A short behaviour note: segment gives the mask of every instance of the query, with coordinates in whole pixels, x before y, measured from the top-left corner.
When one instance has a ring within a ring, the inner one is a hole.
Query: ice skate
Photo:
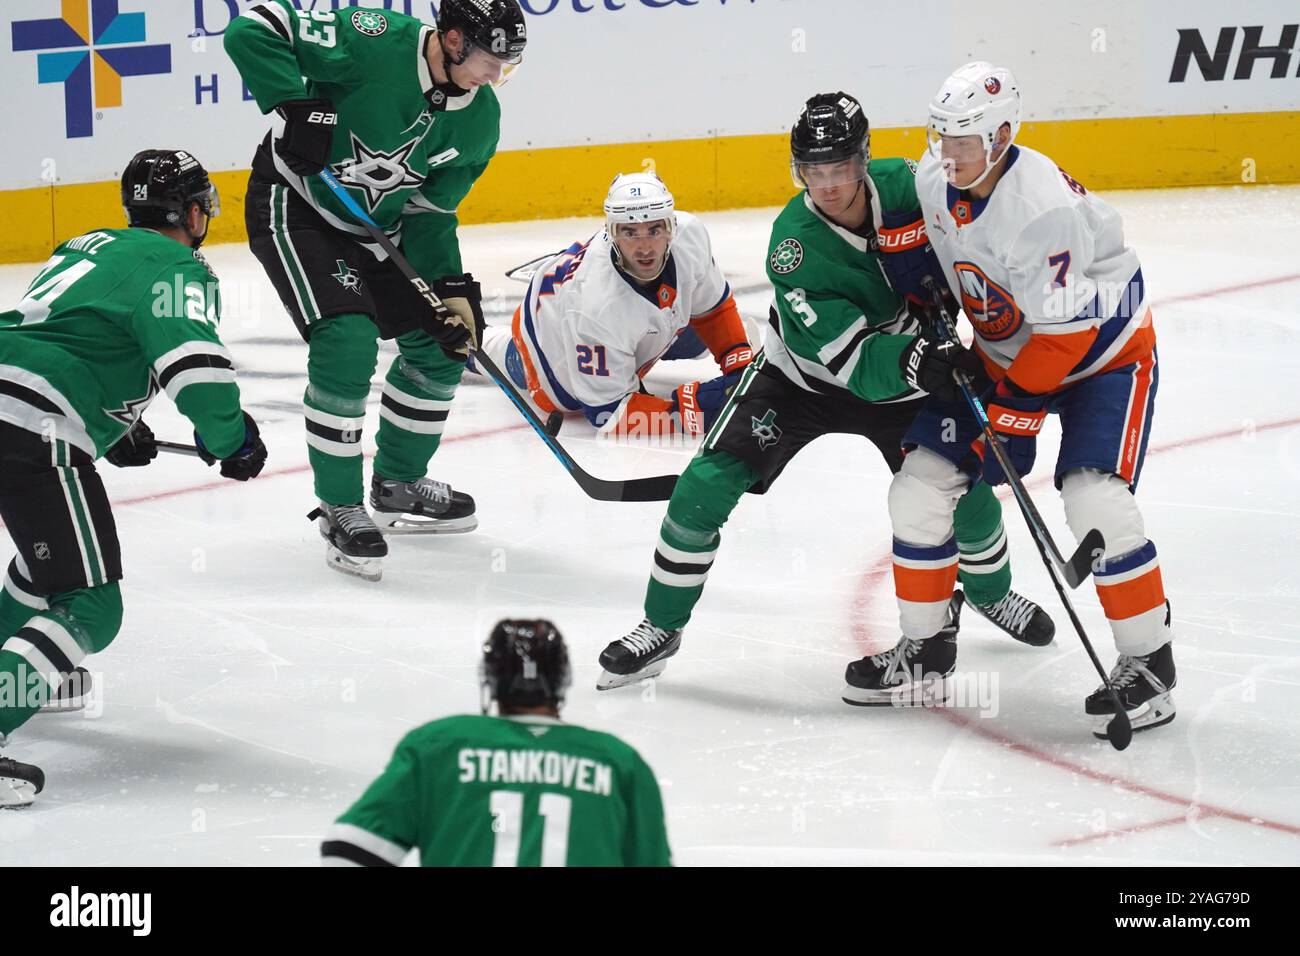
[[[658,627],[645,618],[629,635],[609,644],[598,658],[603,670],[596,684],[596,690],[606,690],[631,684],[659,675],[666,667],[667,660],[680,650],[682,629],[670,630]]]
[[[1052,643],[1055,631],[1054,623],[1050,617],[1040,606],[1013,591],[1009,591],[1002,599],[992,604],[984,606],[968,602],[981,616],[993,623],[1003,631],[1018,641],[1034,646],[1046,646]]]
[[[951,691],[949,680],[955,669],[960,612],[964,597],[961,591],[954,594],[949,606],[947,623],[932,637],[919,640],[904,637],[890,650],[850,663],[846,671],[846,684],[841,696],[845,702],[857,706],[916,706],[941,705],[948,701]]]
[[[371,481],[370,503],[376,523],[388,534],[412,534],[462,533],[474,530],[478,525],[473,497],[454,491],[448,484],[425,477],[409,482],[387,479],[375,474]]]
[[[1171,722],[1177,713],[1170,693],[1176,684],[1176,671],[1172,654],[1172,642],[1167,642],[1154,652],[1143,656],[1120,655],[1110,674],[1110,681],[1127,713],[1134,732],[1155,728]],[[1098,717],[1093,726],[1093,734],[1100,739],[1108,739],[1107,726],[1115,711],[1114,704],[1106,687],[1102,685],[1085,700],[1085,713]]]
[[[389,552],[383,536],[361,503],[350,505],[331,505],[321,502],[318,508],[308,514],[308,518],[317,519],[321,535],[327,542],[326,563],[332,569],[371,581],[379,581],[382,575],[381,560]]]
[[[66,676],[58,689],[38,713],[44,714],[77,712],[85,709],[92,696],[93,684],[90,672],[82,667],[77,667]]]
[[[37,794],[43,790],[45,781],[44,774],[38,767],[0,756],[0,808],[21,808],[30,805]],[[5,737],[0,734],[0,746],[4,745]]]

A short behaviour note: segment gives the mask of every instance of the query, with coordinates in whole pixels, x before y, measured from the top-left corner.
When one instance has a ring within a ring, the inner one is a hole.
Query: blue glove
[[[1036,441],[1046,417],[1047,396],[1025,393],[1004,379],[985,398],[984,405],[994,432],[998,435],[1017,473],[1023,477],[1032,469],[1036,455]],[[1008,479],[992,450],[983,448],[983,478],[991,486],[1007,483]]]
[[[930,293],[921,283],[928,277],[937,277],[942,294],[948,292],[943,278],[945,274],[928,240],[920,208],[905,212],[882,212],[880,227],[877,231],[878,247],[882,266],[894,291],[907,299],[910,303],[927,311],[932,307]],[[954,312],[951,304],[948,311]]]
[[[691,435],[699,435],[707,431],[717,419],[743,374],[742,370],[704,382],[690,382],[678,387],[673,393],[671,411],[680,416],[683,431]]]

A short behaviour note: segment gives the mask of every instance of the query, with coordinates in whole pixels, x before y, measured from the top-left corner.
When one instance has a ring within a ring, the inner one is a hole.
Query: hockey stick
[[[480,349],[473,352],[473,361],[493,379],[587,495],[599,501],[660,501],[669,499],[677,480],[676,474],[621,480],[609,480],[597,478],[584,471],[548,430],[548,424],[558,431],[559,413],[554,413],[548,423],[541,422],[526,398],[520,394],[487,354]],[[328,169],[322,169],[318,176],[356,219],[363,224],[374,241],[378,243],[442,321],[459,321],[390,240],[347,192]]]
[[[200,457],[196,446],[187,444],[160,440],[154,442],[159,450],[173,454]]]
[[[526,283],[531,281],[537,270],[542,264],[561,254],[565,250],[560,250],[555,252],[532,259],[505,272],[505,276],[509,279]]]
[[[987,449],[994,453],[1011,486],[1018,505],[1030,529],[1038,550],[1060,599],[1092,663],[1108,692],[1116,713],[1107,726],[1107,738],[1116,750],[1125,750],[1131,742],[1133,730],[1125,709],[1086,634],[1061,582],[1063,576],[1068,584],[1072,573],[1077,576],[1072,589],[1091,572],[1091,558],[1093,554],[1104,555],[1104,539],[1100,531],[1094,528],[1089,531],[1068,563],[1064,562],[1001,441],[994,432],[983,405],[974,392],[970,378],[964,371],[956,370],[955,375],[960,391],[981,426]],[[936,312],[949,341],[958,342],[957,331],[933,279],[928,277],[922,283],[931,294]]]

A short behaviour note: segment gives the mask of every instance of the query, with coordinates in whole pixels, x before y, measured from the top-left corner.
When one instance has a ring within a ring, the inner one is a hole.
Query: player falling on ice
[[[611,735],[560,722],[559,714],[570,679],[570,663],[563,639],[552,623],[545,620],[503,620],[495,626],[483,648],[480,669],[484,715],[447,717],[414,729],[401,741],[385,771],[327,832],[321,850],[325,865],[398,866],[412,847],[418,847],[422,866],[667,866],[672,864],[659,786],[651,770],[633,748]],[[492,701],[497,703],[498,716],[487,716]]]
[[[114,641],[122,620],[120,545],[106,492],[93,463],[102,456],[117,466],[143,466],[157,456],[157,443],[140,417],[156,394],[164,390],[195,428],[196,443],[209,464],[220,458],[224,477],[244,481],[259,474],[267,457],[254,420],[242,410],[232,360],[217,335],[220,307],[218,281],[197,251],[219,209],[216,191],[200,163],[185,151],[146,150],[132,158],[121,178],[121,196],[129,228],[94,230],[61,244],[43,267],[15,309],[0,314],[0,515],[17,549],[0,591],[0,744],[69,682],[69,675],[89,676],[79,664]],[[40,769],[0,756],[0,806],[26,806],[44,786]]]
[[[917,337],[920,279],[933,262],[920,221],[912,164],[901,159],[871,159],[868,123],[858,100],[841,92],[810,98],[791,131],[791,170],[799,191],[773,224],[767,268],[776,299],[765,343],[675,487],[655,551],[641,625],[603,651],[598,689],[616,687],[658,674],[676,651],[720,545],[720,530],[746,490],[762,494],[803,446],[827,433],[860,435],[875,444],[892,473],[902,464],[901,438],[924,402],[925,392],[905,382],[901,369],[925,342]],[[1011,573],[1000,507],[989,488],[978,485],[967,494],[954,490],[945,502],[950,516],[955,511],[965,598],[1010,635],[1031,645],[1050,644],[1055,627],[1042,609],[1010,589]],[[951,367],[941,369],[944,353],[935,352],[921,387],[952,391]],[[944,631],[955,645],[961,599],[953,599]],[[861,704],[851,668],[844,700]],[[950,587],[942,599],[946,610],[953,595]]]
[[[673,196],[656,174],[641,173],[616,176],[605,199],[606,228],[552,258],[535,272],[511,326],[486,329],[483,348],[544,415],[556,411],[582,414],[605,435],[658,437],[675,433],[698,436],[711,424],[754,354],[728,283],[713,259],[709,234],[698,217],[675,211]],[[641,379],[661,358],[696,357],[707,347],[723,373],[709,382],[685,382],[665,398],[645,392]]]
[[[1010,70],[975,61],[951,75],[930,103],[929,144],[915,180],[930,239],[974,329],[974,349],[994,383],[986,397],[987,413],[1017,469],[1025,475],[1034,463],[1036,438],[1048,413],[1060,415],[1062,436],[1054,477],[1076,540],[1095,527],[1105,536],[1105,555],[1094,569],[1095,585],[1120,654],[1111,679],[1136,731],[1161,725],[1174,719],[1172,632],[1155,546],[1147,537],[1134,495],[1147,445],[1158,381],[1155,336],[1138,256],[1125,244],[1119,215],[1039,152],[1014,145],[1021,118],[1020,92]],[[953,489],[1006,481],[994,455],[971,447],[981,431],[964,402],[931,402],[908,433],[909,453],[889,495],[904,638],[894,650],[859,666],[869,684],[895,660],[932,672],[947,658],[932,636],[941,631],[957,560],[948,501]],[[1114,705],[1103,687],[1086,699],[1086,713],[1098,716],[1094,732],[1101,737]],[[932,600],[907,600],[902,583],[920,575],[932,580]]]
[[[497,150],[500,108],[492,86],[522,55],[527,35],[517,0],[443,0],[436,30],[407,15],[377,10],[298,10],[287,0],[266,0],[247,9],[226,31],[225,48],[263,112],[276,112],[274,126],[255,154],[245,208],[250,245],[308,345],[308,384],[303,398],[308,452],[319,509],[313,512],[326,543],[330,568],[378,581],[387,544],[363,502],[362,432],[367,399],[378,356],[377,337],[396,340],[400,352],[385,376],[369,501],[375,516],[389,533],[464,533],[478,526],[473,498],[425,475],[436,452],[458,383],[483,323],[479,285],[464,271],[458,244],[456,210]],[[440,323],[424,300],[316,175],[327,166],[454,312],[457,322]]]

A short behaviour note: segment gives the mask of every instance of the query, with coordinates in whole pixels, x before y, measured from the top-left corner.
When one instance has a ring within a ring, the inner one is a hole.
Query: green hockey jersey
[[[224,46],[261,110],[268,113],[285,100],[328,98],[338,113],[329,168],[368,214],[397,242],[402,230],[409,232],[421,248],[437,247],[436,262],[418,263],[440,275],[462,273],[456,238],[456,210],[495,153],[499,137],[500,105],[492,88],[483,86],[462,96],[445,97],[445,108],[432,109],[431,99],[440,97],[425,58],[426,45],[438,43],[434,29],[413,17],[388,11],[347,8],[336,10],[297,10],[289,0],[262,0],[235,19],[225,33]],[[283,127],[278,119],[254,166],[258,170],[268,163],[334,227],[363,239],[368,235],[318,177],[298,177],[275,153],[271,141]]]
[[[835,224],[817,209],[806,190],[789,200],[772,227],[766,271],[774,287],[777,318],[765,340],[765,358],[795,384],[808,390],[832,394],[846,390],[870,402],[906,401],[923,394],[909,388],[902,378],[898,358],[918,330],[901,297],[891,288],[871,240]],[[870,161],[867,174],[872,234],[880,228],[882,211],[919,211],[912,165],[906,160],[890,158]]]
[[[65,441],[99,458],[139,417],[159,390],[165,391],[195,427],[209,450],[219,458],[231,455],[244,443],[245,429],[232,359],[218,337],[220,299],[217,279],[197,252],[148,228],[95,230],[61,244],[47,261],[15,309],[0,314],[0,419],[53,440]]]
[[[612,736],[543,717],[458,716],[435,721],[414,730],[402,740],[386,770],[327,832],[321,850],[327,865],[398,865],[411,847],[418,847],[423,866],[671,866],[660,792],[651,770],[633,748]]]

